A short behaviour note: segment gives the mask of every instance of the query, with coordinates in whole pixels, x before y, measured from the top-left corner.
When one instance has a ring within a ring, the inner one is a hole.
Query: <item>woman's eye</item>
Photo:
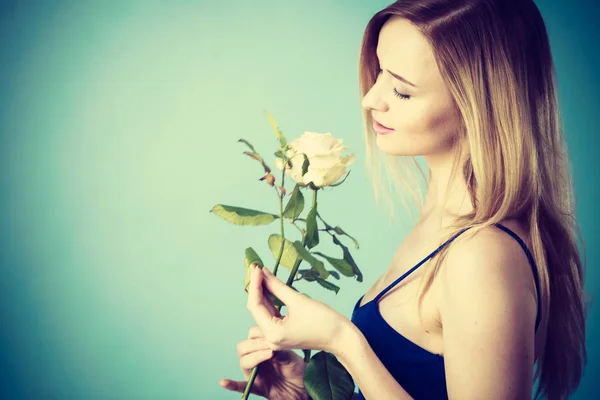
[[[396,96],[402,99],[407,100],[411,98],[411,96],[400,93],[394,88],[393,91],[395,96]],[[376,76],[378,76],[383,72],[382,69],[378,68],[377,68],[376,72]]]
[[[399,93],[394,87],[393,91],[396,96],[406,100],[410,99],[410,97],[412,96]]]

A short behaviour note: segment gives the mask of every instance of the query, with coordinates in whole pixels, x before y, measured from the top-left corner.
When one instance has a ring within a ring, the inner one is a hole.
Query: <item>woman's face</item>
[[[380,31],[377,49],[377,55],[379,62],[379,74],[374,85],[362,100],[362,107],[371,112],[374,120],[394,131],[386,134],[377,134],[377,145],[383,152],[393,155],[416,156],[420,155],[424,156],[450,152],[459,126],[459,116],[455,109],[450,95],[443,82],[435,61],[431,47],[423,35],[408,20],[392,16],[385,24]],[[409,82],[403,82],[402,77]]]

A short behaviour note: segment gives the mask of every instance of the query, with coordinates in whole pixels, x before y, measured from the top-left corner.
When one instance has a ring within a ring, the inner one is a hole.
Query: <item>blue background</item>
[[[207,211],[219,203],[278,212],[278,202],[272,189],[257,180],[262,175],[260,166],[241,153],[246,149],[237,139],[249,139],[263,155],[273,154],[275,142],[263,109],[272,113],[289,139],[306,131],[330,132],[344,141],[358,157],[345,184],[320,196],[319,210],[329,223],[341,226],[360,241],[361,250],[351,250],[365,277],[363,284],[346,278],[338,295],[302,281],[297,287],[349,317],[356,300],[383,273],[399,243],[415,222],[399,207],[400,218],[393,224],[375,204],[366,170],[358,82],[358,51],[365,24],[387,1],[306,0],[301,1],[54,1],[0,1],[0,398],[236,399],[240,397],[217,386],[220,378],[242,379],[235,347],[253,323],[242,288],[244,247],[252,246],[271,264],[265,238],[278,231],[278,224],[257,228],[231,226]],[[593,2],[537,1],[547,24],[558,74],[561,108],[573,166],[579,218],[587,246],[589,271],[586,286],[593,298],[598,294],[599,231],[596,218],[598,155],[598,13]],[[600,367],[598,308],[592,305],[588,323],[589,364],[575,399],[600,398],[600,387],[595,377]],[[325,244],[322,251],[338,257],[335,247]],[[286,233],[298,235],[288,224]]]

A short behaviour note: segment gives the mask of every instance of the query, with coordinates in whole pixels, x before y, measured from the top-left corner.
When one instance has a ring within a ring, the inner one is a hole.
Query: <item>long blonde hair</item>
[[[558,107],[555,70],[544,22],[533,0],[506,1],[482,0],[405,0],[394,2],[373,16],[365,29],[359,59],[359,81],[362,98],[375,83],[378,64],[376,50],[379,33],[384,23],[392,16],[408,19],[426,37],[432,47],[440,73],[452,97],[461,121],[455,144],[468,141],[470,154],[464,159],[460,146],[456,146],[452,177],[460,170],[466,183],[474,211],[459,218],[444,231],[446,240],[466,228],[471,228],[456,240],[474,235],[479,230],[508,218],[515,218],[529,230],[533,256],[538,269],[542,319],[540,324],[542,344],[536,363],[534,381],[539,384],[534,398],[564,399],[579,385],[587,359],[585,341],[587,306],[584,288],[584,265],[576,240],[576,233],[584,246],[581,231],[576,219],[574,197],[569,160]],[[392,199],[389,190],[395,186],[405,206],[407,193],[422,210],[422,194],[416,192],[417,172],[426,177],[413,156],[392,156],[381,152],[376,146],[371,113],[364,111],[367,167],[372,174],[376,201]],[[423,277],[419,298],[419,307],[452,244],[437,253]],[[388,192],[382,189],[383,178],[387,179]],[[467,159],[461,166],[457,160]]]

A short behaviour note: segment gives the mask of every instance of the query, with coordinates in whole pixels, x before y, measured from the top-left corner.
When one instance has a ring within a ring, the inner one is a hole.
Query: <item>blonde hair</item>
[[[544,22],[533,0],[507,1],[479,0],[406,0],[395,2],[373,16],[365,29],[359,59],[359,81],[362,98],[374,84],[378,65],[376,50],[380,29],[391,16],[408,19],[429,41],[442,77],[452,97],[461,121],[457,134],[452,178],[461,170],[475,211],[459,218],[443,231],[447,240],[463,229],[471,228],[455,242],[504,219],[515,218],[530,232],[531,248],[539,273],[542,343],[533,380],[539,384],[534,398],[564,399],[578,387],[587,359],[585,341],[587,306],[584,289],[584,267],[576,240],[576,233],[583,240],[575,215],[575,203],[568,156],[558,108],[555,70]],[[395,186],[405,207],[407,193],[422,210],[422,193],[416,191],[417,171],[425,178],[423,171],[413,156],[393,156],[383,153],[377,148],[371,113],[364,110],[367,167],[372,175],[376,201],[386,199],[393,218],[390,189]],[[419,298],[419,307],[449,249],[451,244],[437,253],[423,277]],[[470,153],[464,158],[457,144],[467,140]],[[383,177],[387,178],[387,191],[382,189]],[[461,166],[458,160],[467,160]]]

